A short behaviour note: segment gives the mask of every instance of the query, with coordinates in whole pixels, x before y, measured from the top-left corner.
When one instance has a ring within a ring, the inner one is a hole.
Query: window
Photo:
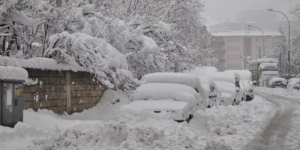
[[[230,64],[228,64],[228,68],[230,68]]]
[[[256,42],[258,42],[258,38],[256,38]]]
[[[89,0],[89,4],[92,4],[94,2],[91,0]]]
[[[230,59],[230,55],[228,55],[227,58]]]
[[[233,47],[231,45],[231,50],[233,50]]]
[[[234,50],[236,50],[236,46],[234,46]]]
[[[235,54],[233,59],[236,59],[236,55]]]
[[[228,52],[230,49],[229,45],[227,48]]]
[[[62,0],[56,0],[56,6],[58,7],[62,7]]]
[[[239,50],[239,46],[237,46],[237,50]]]

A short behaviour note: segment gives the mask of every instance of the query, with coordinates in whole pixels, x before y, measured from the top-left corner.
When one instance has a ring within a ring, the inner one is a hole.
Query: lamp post
[[[259,28],[255,26],[249,25],[248,24],[249,29],[250,27],[255,28],[261,31],[263,35],[263,51],[265,51],[265,47],[264,34],[263,30],[262,30]],[[259,48],[259,59],[260,57],[261,52]]]
[[[275,10],[271,8],[267,9],[269,11],[276,12],[281,14],[285,16],[288,22],[288,33],[289,39],[288,37],[289,49],[288,54],[289,68],[289,79],[291,75],[290,60],[290,53],[291,51],[290,46],[291,48],[290,43],[290,22],[288,18],[283,12],[276,10]]]

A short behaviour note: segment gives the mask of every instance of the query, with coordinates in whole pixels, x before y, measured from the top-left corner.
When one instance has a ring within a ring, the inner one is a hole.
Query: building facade
[[[247,31],[249,32],[241,31],[232,31],[230,32],[216,32],[212,33],[212,47],[215,51],[215,56],[219,63],[215,65],[220,71],[227,70],[242,70],[247,68],[247,61],[252,60],[263,57],[268,49],[270,49],[274,37],[281,35],[277,32],[266,32],[264,37],[261,32],[253,31]]]

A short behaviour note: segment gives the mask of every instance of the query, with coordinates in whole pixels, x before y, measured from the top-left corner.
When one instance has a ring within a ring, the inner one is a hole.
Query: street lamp
[[[289,67],[289,79],[291,75],[290,62],[290,53],[291,51],[290,46],[291,48],[290,43],[290,22],[288,18],[283,12],[276,10],[275,10],[271,8],[267,9],[269,11],[280,13],[285,16],[288,22],[288,33],[289,39],[288,37],[289,47],[288,55]]]
[[[259,28],[255,26],[249,25],[248,24],[249,29],[250,27],[255,28],[261,31],[263,35],[263,51],[265,51],[265,45],[264,38],[264,34],[263,30],[262,30]],[[260,59],[260,54],[261,52],[259,48],[259,50],[259,57]]]

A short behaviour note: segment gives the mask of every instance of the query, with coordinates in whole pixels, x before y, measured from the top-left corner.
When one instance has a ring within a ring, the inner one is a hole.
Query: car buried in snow
[[[269,88],[286,88],[287,84],[287,80],[284,78],[279,78],[275,77],[275,78],[270,79],[268,85]]]
[[[221,104],[226,106],[229,105],[238,105],[241,101],[243,97],[243,93],[241,89],[240,82],[240,76],[236,73],[217,72],[210,74],[210,76],[215,82],[217,86],[222,92],[222,97]]]
[[[217,88],[214,84],[213,86],[213,81],[210,82],[209,85],[204,85],[209,87],[205,89],[201,81],[197,75],[186,73],[153,73],[145,75],[142,79],[142,83],[164,83],[179,84],[188,86],[194,88],[196,92],[200,94],[202,98],[199,102],[199,109],[204,110],[211,107],[212,102],[216,101],[218,98],[218,92]]]
[[[121,111],[128,112],[134,115],[139,114],[135,112],[149,111],[153,111],[151,112],[156,113],[166,112],[171,113],[172,119],[179,122],[185,121],[189,122],[193,118],[193,114],[199,109],[199,103],[203,100],[200,94],[196,92],[196,90],[186,85],[166,83],[146,83],[137,88],[131,96],[131,103],[127,105],[122,106]]]

